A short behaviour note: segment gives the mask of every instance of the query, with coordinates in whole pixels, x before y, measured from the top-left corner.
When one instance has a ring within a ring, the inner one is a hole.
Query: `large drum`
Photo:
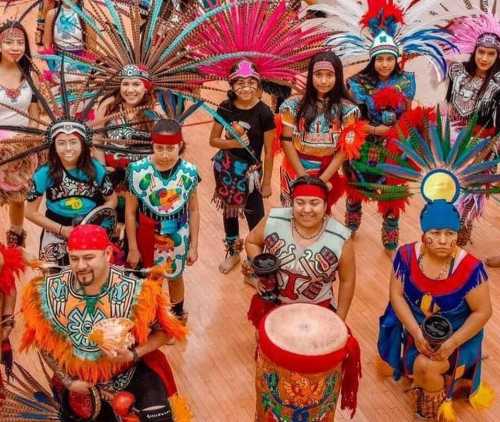
[[[356,352],[354,368],[359,372],[359,348],[356,341],[349,334],[346,325],[331,309],[312,304],[298,303],[278,307],[261,320],[259,328],[259,341],[257,358],[256,381],[257,404],[256,409],[256,421],[261,422],[281,421],[300,422],[328,422],[333,420],[345,370],[345,360],[353,358],[352,345]],[[355,378],[354,407],[359,373],[347,375]]]

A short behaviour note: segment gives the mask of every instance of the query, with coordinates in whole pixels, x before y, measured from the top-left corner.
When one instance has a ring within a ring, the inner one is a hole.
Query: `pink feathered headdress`
[[[306,28],[295,12],[287,8],[284,0],[277,2],[269,0],[263,0],[240,4],[236,3],[223,14],[217,15],[211,25],[199,28],[199,35],[203,42],[192,53],[207,57],[218,55],[227,55],[227,60],[217,61],[200,67],[200,72],[206,75],[229,78],[231,73],[231,68],[243,59],[252,63],[262,80],[286,85],[295,84],[300,73],[306,71],[309,59],[318,52],[325,51],[326,32],[318,26],[310,25]]]
[[[484,13],[479,16],[460,19],[455,23],[451,25],[450,29],[453,34],[453,41],[462,54],[472,54],[478,45],[493,48],[497,48],[500,52],[500,24],[495,17],[490,13]]]

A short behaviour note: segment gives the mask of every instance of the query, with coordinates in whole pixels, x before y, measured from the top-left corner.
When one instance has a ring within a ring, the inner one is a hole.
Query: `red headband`
[[[327,192],[321,187],[317,185],[307,184],[302,184],[293,189],[292,197],[295,198],[299,196],[308,196],[317,197],[322,199],[326,201],[327,197]]]
[[[152,140],[154,144],[167,145],[174,145],[182,143],[183,140],[181,131],[174,134],[165,134],[152,132]]]
[[[81,225],[74,227],[69,236],[67,243],[67,247],[68,251],[83,250],[103,250],[112,245],[104,228],[96,225],[88,224],[84,225]]]

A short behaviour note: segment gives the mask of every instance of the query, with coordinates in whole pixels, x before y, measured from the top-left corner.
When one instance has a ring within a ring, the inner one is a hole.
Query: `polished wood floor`
[[[216,268],[224,256],[222,241],[224,236],[221,217],[210,202],[214,185],[212,177],[210,159],[214,152],[208,145],[209,124],[185,128],[185,137],[188,145],[185,157],[198,165],[203,179],[199,189],[201,216],[199,261],[186,272],[186,307],[189,312],[190,336],[186,343],[165,347],[165,352],[174,370],[180,391],[189,399],[196,422],[249,422],[254,420],[255,397],[254,386],[254,362],[255,340],[253,329],[246,319],[246,312],[254,289],[243,283],[239,268],[227,275],[221,275]],[[360,343],[362,351],[363,376],[358,397],[358,410],[353,420],[357,422],[382,422],[390,420],[413,421],[409,396],[405,392],[407,385],[379,377],[376,368],[376,342],[378,330],[378,319],[387,304],[390,262],[381,248],[380,239],[381,219],[372,204],[364,208],[363,223],[355,241],[357,265],[357,284],[355,296],[348,319],[349,324]],[[481,257],[500,252],[500,205],[495,198],[488,202],[486,215],[475,228],[470,249],[475,255]],[[484,347],[486,357],[483,368],[483,378],[493,387],[500,391],[500,322],[500,315],[495,313],[486,328]],[[497,422],[500,417],[500,403],[498,399],[490,410],[475,413],[465,402],[458,402],[456,408],[460,422]],[[419,238],[418,214],[422,203],[414,199],[401,222],[401,242],[409,242]],[[491,293],[495,311],[500,305],[500,270],[489,270]],[[426,71],[421,67],[418,77],[424,87],[421,101],[432,102],[436,91],[428,89]],[[27,222],[28,248],[33,254],[37,251],[39,230]],[[33,355],[16,353],[16,357],[34,373],[40,371]],[[266,203],[267,208],[278,205],[278,178],[276,173],[274,179],[273,198]],[[342,200],[335,208],[334,216],[343,222],[344,204]],[[13,339],[16,348],[22,328],[21,319],[14,330]],[[7,227],[6,209],[0,209],[0,227]],[[347,413],[338,411],[336,421],[349,421]],[[200,121],[207,120],[206,116],[201,115],[194,118]],[[279,159],[275,160],[275,171],[279,166]],[[242,222],[242,236],[246,232]]]

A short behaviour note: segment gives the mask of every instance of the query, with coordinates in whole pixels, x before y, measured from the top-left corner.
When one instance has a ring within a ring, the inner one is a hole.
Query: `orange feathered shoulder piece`
[[[22,311],[25,321],[25,330],[22,337],[21,348],[22,352],[33,346],[50,354],[64,371],[71,376],[94,384],[107,381],[117,374],[126,370],[129,364],[116,364],[102,354],[98,354],[98,358],[92,357],[86,359],[76,355],[74,351],[74,346],[69,336],[60,329],[56,329],[56,322],[49,320],[47,311],[42,303],[41,296],[42,288],[47,281],[42,276],[32,280],[25,288],[22,295]],[[166,333],[178,339],[186,337],[186,328],[170,314],[168,297],[162,292],[161,283],[155,280],[146,280],[141,282],[140,289],[136,297],[129,317],[134,324],[132,331],[138,344],[143,344],[147,341],[153,324],[158,323]]]

